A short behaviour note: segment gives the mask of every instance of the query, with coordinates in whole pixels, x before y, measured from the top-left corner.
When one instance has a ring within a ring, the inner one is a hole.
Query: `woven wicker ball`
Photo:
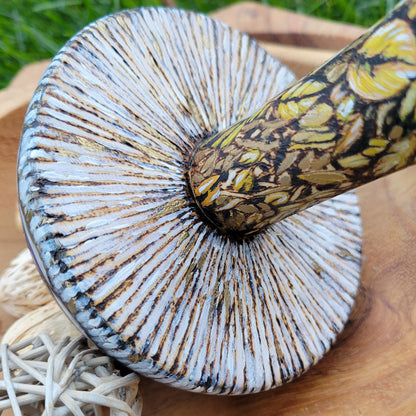
[[[62,339],[66,336],[77,337],[81,335],[79,331],[63,312],[57,303],[53,299],[50,302],[38,308],[27,313],[14,322],[6,331],[1,341],[6,344],[13,345],[25,339],[35,337],[43,333],[47,333],[56,341]]]
[[[14,415],[103,415],[104,408],[109,408],[111,416],[141,415],[141,399],[138,388],[139,377],[130,371],[123,377],[116,368],[112,359],[95,349],[91,349],[76,327],[72,324],[53,299],[36,269],[29,250],[25,248],[12,262],[0,278],[0,303],[7,312],[21,317],[11,325],[3,336],[0,352],[0,369],[3,373],[3,378],[0,382],[0,412],[11,407]]]
[[[8,313],[20,318],[11,325],[3,335],[2,342],[12,345],[17,343],[25,339],[37,336],[43,333],[47,333],[55,340],[60,340],[66,336],[77,337],[81,335],[79,331],[74,325],[66,316],[50,294],[50,293],[38,272],[28,249],[25,249],[13,260],[0,278],[0,304]]]
[[[29,312],[49,303],[54,301],[45,283],[39,274],[31,256],[30,251],[26,248],[20,252],[16,258],[12,260],[9,266],[0,277],[0,306],[9,314],[16,317],[21,317]]]
[[[11,407],[15,416],[24,415],[52,415],[56,416],[65,415],[103,415],[104,409],[109,408],[113,416],[140,416],[142,405],[139,390],[139,377],[135,374],[130,372],[123,376],[115,367],[112,359],[104,355],[97,350],[89,348],[84,337],[73,338],[67,337],[60,341],[55,341],[48,335],[42,334],[36,337],[25,340],[13,346],[2,344],[0,348],[1,364],[0,369],[3,373],[4,380],[0,380],[0,412]]]

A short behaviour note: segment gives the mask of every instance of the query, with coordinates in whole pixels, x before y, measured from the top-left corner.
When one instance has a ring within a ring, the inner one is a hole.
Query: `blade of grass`
[[[54,1],[46,2],[38,4],[33,7],[33,12],[37,13],[40,12],[47,10],[51,10],[55,9],[68,7],[73,6],[77,6],[82,4],[82,0],[72,0],[66,1],[67,0],[62,0],[60,1]]]
[[[159,6],[163,4],[163,0],[0,0],[0,88],[4,87],[21,66],[29,62],[52,57],[68,38],[92,21],[100,17],[123,9],[144,6]],[[396,4],[397,0],[268,0],[256,0],[262,3],[277,7],[282,7],[328,19],[346,21],[367,26],[375,22]],[[207,13],[218,8],[238,2],[238,0],[176,0],[177,6]]]

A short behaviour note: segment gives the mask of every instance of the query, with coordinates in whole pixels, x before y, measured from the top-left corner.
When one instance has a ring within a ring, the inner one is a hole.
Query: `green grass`
[[[52,57],[66,41],[71,36],[90,22],[104,15],[123,9],[141,6],[162,5],[163,0],[0,0],[0,88],[5,87],[17,71],[24,65],[31,62]],[[376,21],[395,5],[396,0],[266,0],[261,3],[291,9],[300,12],[329,19],[348,22],[368,26]],[[176,6],[208,13],[223,6],[238,2],[236,0],[176,0]]]

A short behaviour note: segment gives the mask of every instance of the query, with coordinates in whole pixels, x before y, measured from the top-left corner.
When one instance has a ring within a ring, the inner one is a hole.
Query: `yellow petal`
[[[412,30],[408,24],[403,20],[396,18],[378,29],[368,38],[358,52],[368,57],[379,56],[383,56],[388,59],[390,58],[400,60],[416,66],[416,42]]]
[[[265,203],[267,204],[278,205],[283,203],[287,201],[288,199],[288,193],[284,192],[276,192],[266,195],[265,199]]]
[[[416,5],[415,5],[411,7],[410,8],[408,13],[408,17],[412,20],[416,17]]]
[[[346,121],[352,112],[354,108],[355,100],[353,96],[347,96],[342,100],[337,108],[337,118],[343,121]]]
[[[294,98],[306,96],[315,94],[325,88],[326,84],[322,82],[311,79],[307,81],[302,81],[295,85],[282,95],[282,100],[285,100],[289,98]]]
[[[383,147],[370,147],[362,151],[362,154],[366,156],[373,157],[385,150],[384,149]]]
[[[240,163],[249,164],[249,163],[253,163],[257,161],[261,158],[261,154],[259,150],[255,149],[252,149],[242,155],[240,159]]]
[[[333,113],[333,108],[323,102],[322,104],[319,104],[307,112],[300,120],[300,125],[303,127],[316,127],[320,126],[324,124],[332,117]]]
[[[244,182],[244,190],[245,192],[249,192],[252,189],[253,185],[253,175],[250,173],[247,177]]]
[[[209,190],[207,197],[203,200],[201,205],[204,207],[211,205],[218,197],[220,194],[220,190],[218,186],[217,187],[210,191]]]
[[[406,95],[402,101],[400,107],[399,111],[399,115],[402,121],[404,121],[409,114],[413,112],[416,106],[416,82],[413,82],[407,92]]]
[[[338,162],[343,168],[356,168],[366,166],[369,164],[370,160],[364,156],[360,154],[356,154],[356,155],[349,156],[342,159],[339,159]]]
[[[195,190],[195,195],[198,196],[208,192],[210,187],[216,182],[219,177],[219,175],[215,175],[213,176],[208,178],[201,183]]]
[[[375,138],[376,139],[371,139],[369,142],[370,146],[382,147],[385,148],[389,142],[389,141],[385,139]]]
[[[362,154],[366,156],[373,157],[384,151],[386,147],[389,143],[389,140],[379,138],[369,139],[369,147],[363,150]]]
[[[311,97],[296,101],[281,102],[278,107],[278,112],[281,117],[287,119],[296,119],[303,115],[310,107],[314,104],[318,97]]]
[[[280,103],[278,107],[278,112],[281,117],[285,119],[294,119],[298,117],[299,113],[299,108],[296,102],[292,101],[290,101],[286,103]]]
[[[250,170],[246,169],[240,172],[236,177],[233,184],[233,190],[238,191],[244,186],[245,191],[246,190],[250,190],[247,188],[250,188],[252,184],[253,180],[252,174],[251,174]]]
[[[412,66],[401,62],[387,62],[376,66],[372,69],[368,68],[364,65],[354,64],[350,64],[347,75],[347,79],[351,88],[356,94],[365,99],[375,101],[387,99],[396,95],[409,84],[410,80],[416,77],[416,66]]]

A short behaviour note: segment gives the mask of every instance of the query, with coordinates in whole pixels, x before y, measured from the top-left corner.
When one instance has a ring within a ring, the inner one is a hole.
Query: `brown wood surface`
[[[272,391],[241,397],[223,397],[207,396],[180,391],[148,379],[143,379],[144,416],[187,415],[211,416],[234,415],[278,416],[317,415],[378,415],[416,416],[416,238],[416,166],[360,188],[359,193],[363,223],[363,259],[362,284],[350,321],[334,347],[318,364],[298,380]],[[299,76],[329,57],[333,50],[340,48],[360,34],[362,29],[345,25],[323,22],[251,3],[231,7],[215,13],[216,17],[242,30],[259,36],[270,53],[286,56],[286,62],[292,61]],[[0,270],[4,269],[8,262],[26,245],[16,218],[16,160],[18,141],[26,107],[38,80],[46,65],[42,63],[25,69],[8,89],[0,93],[0,173],[2,196],[0,203]],[[11,318],[4,313],[0,318],[0,333],[11,322]],[[280,46],[275,40],[286,42]],[[288,44],[297,41],[297,46]]]

